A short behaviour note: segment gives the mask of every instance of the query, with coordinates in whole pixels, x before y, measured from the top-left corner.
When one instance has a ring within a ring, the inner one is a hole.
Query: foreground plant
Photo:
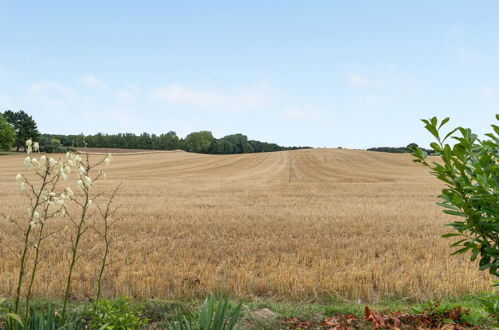
[[[38,143],[27,140],[26,143],[28,156],[24,161],[25,167],[41,182],[37,183],[33,182],[23,175],[19,173],[16,178],[20,185],[20,190],[24,192],[29,202],[29,206],[27,209],[27,218],[20,218],[5,217],[19,229],[22,237],[22,247],[20,253],[10,250],[18,257],[19,263],[19,272],[14,307],[14,312],[18,313],[22,290],[28,265],[28,258],[30,250],[34,250],[34,257],[31,264],[31,276],[29,280],[26,296],[26,315],[28,312],[29,302],[38,263],[39,263],[39,253],[41,245],[44,239],[50,235],[46,235],[45,230],[45,226],[48,221],[53,218],[59,216],[63,205],[68,196],[67,191],[58,189],[57,184],[61,177],[66,178],[66,164],[44,155],[38,158],[29,156],[32,151],[38,151]]]
[[[10,313],[8,312],[8,308],[4,307],[6,300],[5,298],[0,298],[0,323],[1,325],[1,321],[5,321],[7,323],[12,324],[16,324],[21,327],[23,326],[23,323],[21,319],[18,314]]]
[[[458,254],[471,251],[471,261],[475,261],[478,257],[480,270],[487,270],[492,274],[498,277],[499,256],[499,126],[492,125],[494,133],[485,134],[488,139],[481,139],[469,129],[458,127],[443,135],[442,128],[450,119],[446,118],[440,122],[434,117],[428,120],[423,120],[426,129],[436,138],[436,142],[431,143],[431,148],[440,155],[440,162],[431,161],[425,152],[419,149],[413,152],[416,161],[431,169],[431,173],[447,185],[440,196],[442,202],[437,204],[445,208],[444,213],[460,217],[459,219],[449,224],[456,232],[443,235],[443,237],[459,237],[459,240],[450,246],[457,248],[452,254]],[[446,142],[451,137],[456,143],[452,146]],[[495,117],[499,121],[499,114]]]
[[[76,206],[77,210],[73,212],[67,208],[64,209],[65,213],[71,224],[73,229],[71,236],[71,257],[66,282],[66,288],[64,292],[64,301],[62,309],[62,317],[64,318],[67,309],[67,305],[71,291],[71,286],[73,278],[73,273],[80,254],[80,244],[84,235],[89,229],[94,228],[89,221],[93,214],[91,208],[95,201],[102,196],[102,193],[94,193],[92,189],[93,185],[101,178],[106,178],[106,174],[101,166],[109,166],[112,159],[111,155],[96,163],[92,164],[87,152],[85,159],[78,155],[73,153],[67,153],[68,163],[76,169],[77,177],[77,185],[80,195],[72,195],[70,199]],[[107,208],[105,213],[101,213],[104,220],[104,228],[105,251],[103,260],[99,271],[98,284],[98,294],[96,300],[100,298],[102,275],[107,264],[107,258],[110,244],[109,237],[109,218],[114,211],[110,211],[110,206],[116,194],[117,188],[107,202]]]
[[[92,315],[88,323],[89,329],[129,330],[140,329],[148,324],[148,320],[142,317],[141,312],[141,306],[132,305],[126,297],[121,297],[114,301],[104,300],[97,302],[95,306],[95,311],[90,315]]]
[[[23,291],[25,292],[25,319],[29,318],[30,300],[36,278],[37,268],[40,261],[43,240],[59,232],[47,230],[47,226],[53,219],[58,218],[63,221],[68,221],[73,231],[69,237],[71,241],[71,254],[64,294],[64,302],[61,316],[63,320],[66,313],[73,275],[80,254],[79,250],[81,241],[85,233],[92,228],[98,231],[104,242],[104,250],[98,268],[96,302],[101,298],[101,284],[105,268],[109,265],[108,257],[111,243],[110,234],[110,218],[117,209],[111,207],[117,192],[118,188],[109,196],[104,209],[97,205],[100,215],[90,209],[98,198],[103,198],[104,192],[96,193],[92,191],[92,185],[100,179],[106,177],[103,167],[109,165],[112,159],[111,154],[94,164],[90,163],[88,153],[84,161],[79,154],[67,153],[65,158],[56,159],[42,155],[33,158],[32,152],[38,152],[38,143],[27,139],[26,144],[28,156],[24,160],[25,167],[30,171],[29,175],[17,174],[16,179],[20,185],[20,190],[26,195],[29,205],[26,218],[16,218],[5,216],[8,221],[16,226],[20,233],[21,239],[21,247],[19,252],[8,247],[17,257],[19,261],[19,270],[14,305],[14,313],[18,313]],[[76,185],[78,189],[76,195],[70,185],[61,184],[69,178],[72,172],[76,174]],[[98,217],[103,224],[99,226]],[[99,231],[98,227],[103,227],[103,231]],[[93,218],[96,213],[97,217]]]
[[[229,298],[223,299],[216,299],[213,294],[205,300],[201,308],[200,313],[199,328],[202,330],[229,330],[234,329],[240,316],[242,306],[242,302],[240,303],[234,308],[231,303]],[[170,323],[167,325],[167,329],[172,330],[188,330],[193,328],[190,321],[183,316],[181,319]]]

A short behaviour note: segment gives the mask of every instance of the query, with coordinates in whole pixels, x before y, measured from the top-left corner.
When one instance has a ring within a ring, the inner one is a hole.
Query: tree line
[[[365,149],[368,151],[386,152],[391,153],[411,153],[415,150],[419,148],[418,144],[414,143],[410,143],[405,147],[376,147]],[[434,154],[434,151],[430,149],[420,148],[424,151],[428,153],[426,154]]]
[[[190,133],[184,138],[179,137],[173,130],[160,135],[145,133],[138,135],[131,133],[107,134],[100,133],[93,135],[72,135],[42,134],[38,131],[36,123],[32,117],[22,110],[15,112],[8,110],[0,115],[0,142],[0,149],[9,149],[13,147],[18,151],[25,148],[25,141],[30,138],[39,142],[41,152],[62,152],[82,147],[105,148],[140,149],[151,150],[184,150],[189,152],[213,154],[233,154],[290,150],[309,148],[300,146],[286,147],[277,144],[253,140],[248,140],[247,136],[239,133],[228,135],[218,139],[209,131],[201,131]]]

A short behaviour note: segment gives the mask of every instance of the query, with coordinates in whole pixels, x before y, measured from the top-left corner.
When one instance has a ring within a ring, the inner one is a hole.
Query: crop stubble
[[[138,298],[188,298],[202,296],[213,290],[222,290],[234,296],[249,298],[261,296],[295,300],[329,295],[374,301],[385,297],[418,299],[452,297],[490,288],[491,278],[467,260],[467,256],[450,256],[449,240],[439,238],[449,230],[442,225],[451,221],[435,204],[441,185],[425,168],[411,162],[411,156],[351,150],[312,149],[282,152],[219,156],[178,152],[126,155],[116,154],[108,173],[109,180],[99,183],[107,189],[123,180],[123,185],[117,201],[122,207],[115,218],[112,263],[105,274],[105,295],[126,295]],[[58,234],[46,241],[34,295],[52,297],[61,296],[69,252],[68,243]],[[27,207],[14,180],[17,172],[25,172],[21,156],[2,156],[0,160],[0,213],[23,216]],[[0,227],[0,296],[13,296],[16,283],[16,258],[5,247],[16,247],[14,227],[2,220]],[[76,300],[92,296],[95,262],[93,255],[101,247],[93,233],[83,243],[85,254],[80,261],[74,287]]]

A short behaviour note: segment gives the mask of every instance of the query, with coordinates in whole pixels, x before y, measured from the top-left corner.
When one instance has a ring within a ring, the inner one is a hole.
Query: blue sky
[[[196,130],[211,130],[216,137],[239,132],[252,138],[287,145],[300,145],[361,148],[405,145],[411,142],[427,145],[431,140],[418,119],[434,116],[451,116],[451,124],[466,126],[480,133],[488,131],[499,108],[499,1],[140,1],[0,1],[0,109],[23,109],[34,116],[42,132],[70,134],[106,132],[160,133],[174,130],[181,136]]]

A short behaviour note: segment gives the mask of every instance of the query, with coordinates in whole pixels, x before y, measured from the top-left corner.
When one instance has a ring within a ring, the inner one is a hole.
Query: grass
[[[368,305],[371,309],[388,314],[399,310],[403,313],[418,313],[417,310],[432,305],[436,301],[426,301],[422,303],[409,302],[405,300],[386,300],[375,304],[364,304],[353,301],[341,301],[335,298],[326,298],[321,301],[280,301],[274,300],[244,301],[243,309],[240,324],[243,328],[274,329],[278,328],[282,319],[297,318],[303,321],[311,321],[320,324],[325,318],[348,314],[353,314],[362,319],[364,313],[364,307]],[[180,301],[155,299],[135,302],[143,306],[142,315],[148,319],[153,327],[160,328],[169,321],[177,320],[184,316],[196,325],[199,320],[199,309],[203,300]],[[438,311],[448,310],[459,305],[470,312],[463,319],[473,325],[488,326],[494,321],[484,311],[480,302],[483,295],[465,295],[457,299],[439,301]],[[60,310],[63,303],[59,300],[37,299],[33,305],[35,309],[46,309],[49,305]],[[70,305],[70,309],[79,315],[85,315],[86,302],[75,302]],[[276,318],[263,319],[255,317],[255,312],[264,309],[268,309],[277,314]],[[239,303],[235,299],[233,303]]]
[[[122,207],[116,216],[113,231],[112,262],[104,276],[104,297],[124,295],[140,300],[153,298],[189,301],[206,297],[212,291],[225,292],[235,299],[297,302],[315,300],[334,295],[348,301],[362,301],[373,305],[387,301],[424,301],[428,299],[452,299],[490,289],[492,278],[463,256],[451,256],[450,241],[439,237],[449,230],[443,225],[453,218],[443,214],[435,203],[442,185],[423,168],[411,162],[411,156],[351,150],[312,149],[283,152],[219,156],[178,152],[115,156],[101,189],[110,189],[123,179],[123,185],[117,200]],[[65,240],[64,223],[55,219],[48,225],[50,230],[59,231],[45,241],[34,291],[36,297],[61,297],[70,244]],[[13,177],[23,171],[23,154],[2,157],[0,169],[0,213],[23,217],[27,207]],[[0,225],[0,296],[12,297],[17,283],[17,259],[6,247],[17,251],[19,244],[15,226],[3,221]],[[86,300],[93,296],[96,253],[102,248],[93,232],[82,243],[83,254],[76,269],[73,300]]]

